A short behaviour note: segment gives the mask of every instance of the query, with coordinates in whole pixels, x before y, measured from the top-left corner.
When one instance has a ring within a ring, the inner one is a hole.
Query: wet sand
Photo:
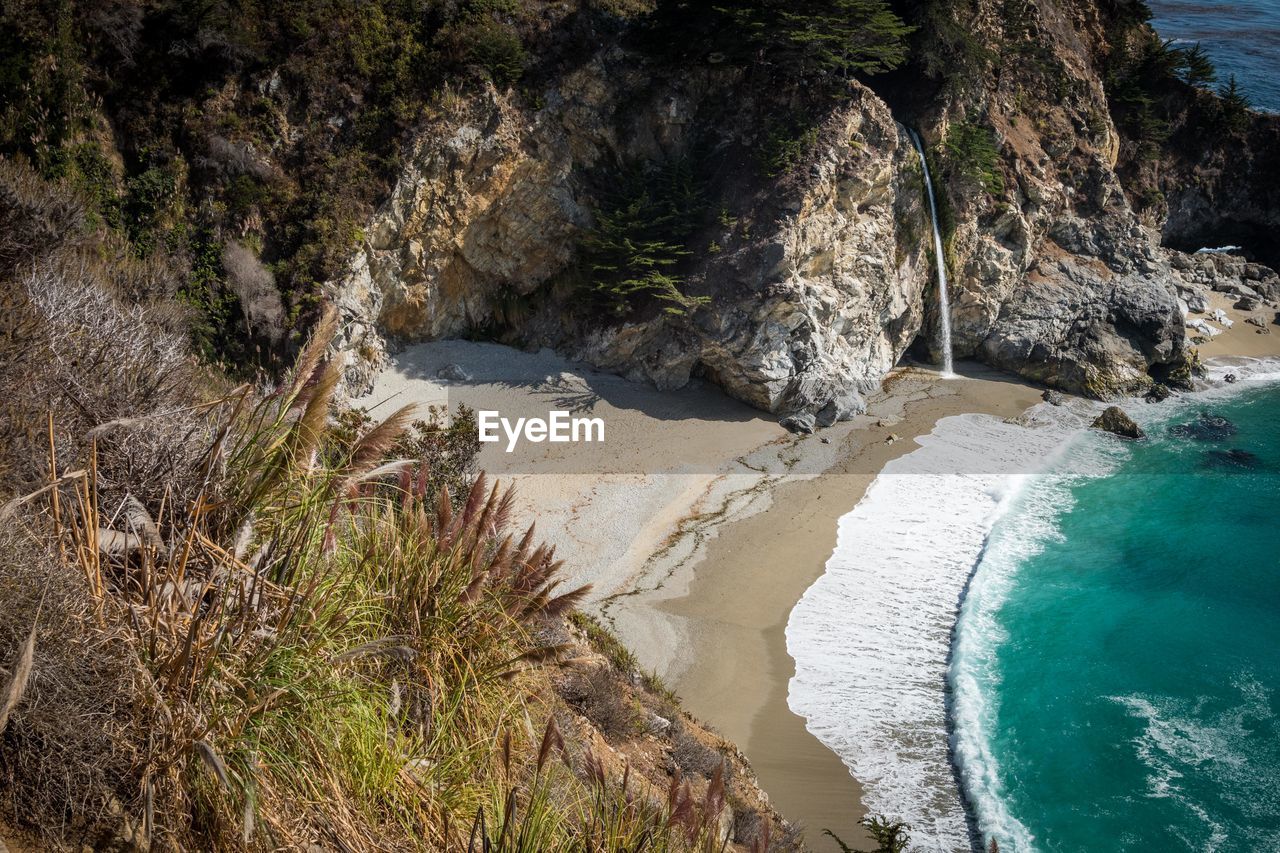
[[[915,437],[929,433],[940,418],[972,411],[1013,418],[1040,400],[1040,389],[975,365],[960,365],[966,379],[937,383],[937,376],[901,373],[888,383],[886,392],[871,402],[869,423],[845,436],[841,462],[814,480],[779,484],[769,509],[722,526],[696,566],[688,594],[652,603],[656,608],[681,621],[690,642],[682,657],[688,661],[687,667],[672,666],[674,686],[690,713],[712,724],[744,751],[774,803],[788,818],[805,826],[808,844],[814,850],[839,850],[821,831],[829,828],[854,847],[866,839],[856,822],[864,814],[858,785],[842,762],[805,729],[803,719],[791,712],[787,703],[788,682],[794,672],[784,633],[789,614],[802,593],[822,572],[835,544],[838,518],[853,509],[885,463],[916,448]],[[885,439],[893,433],[901,438],[890,444]]]

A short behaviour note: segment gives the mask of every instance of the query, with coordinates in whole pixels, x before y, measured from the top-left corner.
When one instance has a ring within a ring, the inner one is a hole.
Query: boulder
[[[1233,305],[1233,309],[1244,311],[1251,311],[1256,310],[1259,306],[1259,299],[1247,296],[1243,296],[1236,301]]]
[[[853,393],[848,393],[833,397],[816,412],[816,425],[823,427],[829,427],[840,421],[846,421],[865,411],[865,404],[860,395]]]
[[[463,382],[470,381],[473,377],[468,373],[459,365],[455,363],[451,363],[444,366],[437,371],[436,376],[439,379],[448,381]]]
[[[1092,423],[1091,428],[1107,432],[1124,439],[1133,440],[1145,438],[1145,432],[1118,406],[1110,406]]]
[[[785,428],[794,433],[801,434],[809,434],[813,433],[816,427],[816,416],[810,412],[802,411],[788,415],[780,420],[780,424]]]
[[[1185,326],[1197,332],[1207,338],[1212,338],[1222,333],[1222,330],[1218,329],[1202,319],[1187,320]]]
[[[1063,393],[1050,389],[1043,391],[1042,398],[1043,400],[1053,406],[1063,406],[1067,401],[1067,397]]]
[[[1162,402],[1171,396],[1171,391],[1167,386],[1161,383],[1154,383],[1145,396],[1145,400],[1150,403]]]
[[[1258,299],[1258,294],[1255,290],[1235,279],[1217,280],[1213,285],[1213,290],[1234,295],[1241,298],[1248,297]]]

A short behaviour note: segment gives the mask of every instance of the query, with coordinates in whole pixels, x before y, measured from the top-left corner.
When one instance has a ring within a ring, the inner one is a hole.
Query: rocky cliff
[[[1120,25],[1115,10],[1087,0],[1010,3],[978,0],[949,12],[968,34],[958,47],[925,25],[916,35],[913,61],[889,76],[844,83],[798,140],[795,161],[771,172],[758,164],[783,103],[754,66],[688,50],[678,62],[634,47],[623,26],[571,70],[539,79],[535,92],[494,88],[452,98],[425,121],[390,198],[375,215],[345,275],[328,286],[347,323],[342,341],[350,391],[363,390],[391,344],[447,336],[486,335],[526,346],[552,346],[603,368],[672,388],[700,374],[751,405],[776,413],[805,411],[828,423],[860,411],[861,396],[909,351],[936,359],[938,313],[923,177],[905,127],[918,128],[929,149],[943,210],[955,351],[1061,389],[1102,397],[1133,392],[1183,374],[1189,354],[1184,329],[1188,298],[1210,283],[1198,262],[1161,242],[1187,249],[1192,235],[1244,233],[1276,220],[1272,190],[1245,186],[1237,162],[1275,159],[1275,120],[1254,116],[1252,129],[1194,153],[1173,136],[1155,156],[1164,176],[1194,173],[1197,180],[1153,212],[1150,169],[1138,164],[1103,78],[1142,25]],[[602,319],[580,304],[581,244],[622,165],[662,163],[694,158],[706,179],[707,210],[680,263],[681,281],[702,302],[683,314],[648,308]],[[1242,263],[1219,275],[1251,279],[1263,300],[1278,297],[1270,269]],[[918,58],[959,51],[942,73]],[[1171,97],[1214,98],[1170,85]],[[924,3],[916,15],[926,25],[937,4]]]

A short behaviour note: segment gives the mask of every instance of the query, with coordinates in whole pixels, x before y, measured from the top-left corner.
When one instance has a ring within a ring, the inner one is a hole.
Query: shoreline
[[[807,827],[810,850],[839,850],[821,831],[830,828],[855,847],[868,840],[856,821],[865,814],[861,783],[790,707],[791,679],[797,670],[786,645],[790,612],[825,570],[836,546],[838,521],[856,507],[887,463],[913,452],[941,419],[965,413],[1014,419],[1042,400],[1040,387],[971,362],[961,364],[963,379],[943,382],[932,370],[898,367],[868,401],[868,414],[810,436],[792,436],[766,416],[701,383],[667,393],[569,362],[549,352],[528,353],[490,344],[444,341],[408,348],[380,378],[374,393],[357,402],[395,408],[407,400],[509,409],[571,398],[575,411],[606,414],[611,431],[607,454],[569,444],[504,458],[485,448],[480,467],[518,488],[516,516],[538,517],[540,535],[553,543],[576,581],[596,585],[587,609],[597,611],[635,653],[643,667],[663,677],[687,710],[739,746],[781,814]],[[1252,356],[1273,354],[1277,340],[1239,322],[1200,350],[1216,362],[1230,351]],[[441,365],[460,363],[469,374],[464,382],[441,382],[434,377]],[[667,459],[655,460],[654,447],[673,448]]]
[[[823,573],[836,545],[838,520],[853,510],[887,463],[919,448],[916,438],[929,434],[941,418],[978,412],[1002,418],[1014,418],[1041,401],[1039,387],[971,363],[964,363],[962,380],[938,384],[933,374],[896,370],[883,393],[869,399],[869,422],[845,437],[841,462],[812,480],[779,484],[769,509],[722,525],[697,564],[686,595],[652,596],[645,604],[685,623],[690,642],[688,668],[667,676],[688,711],[709,722],[744,751],[773,803],[790,819],[806,826],[809,849],[837,852],[838,846],[821,832],[829,828],[851,845],[868,840],[856,821],[863,816],[862,786],[838,756],[808,730],[805,719],[790,710],[789,695],[795,664],[787,648],[786,626],[795,604]],[[891,434],[900,437],[890,445],[884,440]]]

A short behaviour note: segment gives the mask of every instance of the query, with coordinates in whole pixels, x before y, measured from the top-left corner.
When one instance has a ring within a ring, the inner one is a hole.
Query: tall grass
[[[154,849],[355,849],[711,851],[728,847],[721,772],[698,794],[676,774],[665,792],[600,757],[598,736],[573,744],[561,735],[547,669],[569,664],[564,621],[588,590],[560,588],[560,564],[532,530],[510,532],[512,493],[479,477],[467,482],[465,460],[394,458],[414,417],[408,407],[349,436],[333,428],[330,413],[338,367],[322,358],[335,327],[330,315],[301,355],[293,375],[270,393],[244,386],[188,410],[186,436],[205,436],[172,484],[146,493],[150,499],[102,492],[98,464],[109,444],[132,433],[106,425],[89,431],[83,460],[70,471],[52,413],[47,422],[49,485],[6,504],[2,511],[14,524],[0,550],[38,568],[62,592],[56,619],[88,655],[109,647],[112,670],[128,671],[99,741],[116,758],[110,773],[77,782],[86,789],[60,802],[59,764],[40,780],[13,769],[36,766],[57,719],[93,707],[97,697],[76,694],[67,659],[35,656],[33,696],[23,700],[0,743],[0,769],[8,799],[75,814],[92,800],[99,812],[75,816],[82,838]],[[29,815],[52,843],[65,842],[71,833],[44,814]],[[57,682],[69,700],[60,710],[46,700]],[[94,760],[71,750],[59,756],[64,765]],[[52,647],[46,630],[35,647]]]

